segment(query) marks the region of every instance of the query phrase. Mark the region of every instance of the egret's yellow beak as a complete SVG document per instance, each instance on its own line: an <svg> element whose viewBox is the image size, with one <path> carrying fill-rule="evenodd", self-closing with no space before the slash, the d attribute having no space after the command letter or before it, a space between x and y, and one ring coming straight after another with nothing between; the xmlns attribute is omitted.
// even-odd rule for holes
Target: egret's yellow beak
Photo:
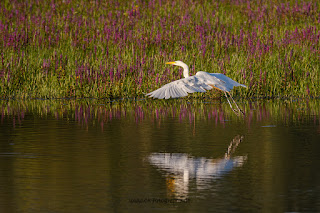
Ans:
<svg viewBox="0 0 320 213"><path fill-rule="evenodd" d="M175 64L175 61L171 62L167 62L166 64Z"/></svg>

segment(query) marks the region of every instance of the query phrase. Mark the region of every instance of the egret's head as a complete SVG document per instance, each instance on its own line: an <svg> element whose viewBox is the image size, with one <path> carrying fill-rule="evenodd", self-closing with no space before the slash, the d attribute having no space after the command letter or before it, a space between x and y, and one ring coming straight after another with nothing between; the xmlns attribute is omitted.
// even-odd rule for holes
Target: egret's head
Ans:
<svg viewBox="0 0 320 213"><path fill-rule="evenodd" d="M183 74L185 78L189 77L189 68L184 62L180 61L175 61L171 62L167 62L166 64L170 64L178 66L181 66L184 70L183 69Z"/></svg>
<svg viewBox="0 0 320 213"><path fill-rule="evenodd" d="M187 66L184 62L180 61L174 61L172 62L168 62L165 64L170 64L183 67L187 67Z"/></svg>

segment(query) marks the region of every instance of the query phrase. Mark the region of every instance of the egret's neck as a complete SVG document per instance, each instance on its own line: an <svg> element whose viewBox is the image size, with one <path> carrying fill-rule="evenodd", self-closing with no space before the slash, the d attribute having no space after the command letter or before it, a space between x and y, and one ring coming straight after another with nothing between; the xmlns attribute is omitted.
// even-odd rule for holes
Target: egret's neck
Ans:
<svg viewBox="0 0 320 213"><path fill-rule="evenodd" d="M190 77L189 76L189 68L185 63L183 66L182 64L183 70L183 74L184 78Z"/></svg>

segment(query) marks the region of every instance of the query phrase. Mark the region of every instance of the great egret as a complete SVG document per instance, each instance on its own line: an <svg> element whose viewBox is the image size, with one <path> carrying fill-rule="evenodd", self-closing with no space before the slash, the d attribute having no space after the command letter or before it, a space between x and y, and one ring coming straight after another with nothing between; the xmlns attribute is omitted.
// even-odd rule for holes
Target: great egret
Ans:
<svg viewBox="0 0 320 213"><path fill-rule="evenodd" d="M171 62L167 62L166 64L170 64L180 66L184 69L183 72L184 78L172 82L167 84L156 90L147 94L145 96L161 99L165 98L166 99L173 98L184 97L188 95L188 93L201 92L205 92L214 88L223 91L232 110L237 114L239 112L243 113L238 106L232 97L230 91L234 87L238 86L247 87L244 85L239 83L224 75L220 73L209 73L202 71L197 72L195 76L189 76L189 68L184 62L180 61L175 61ZM228 98L227 92L231 98L236 106L238 110L238 112L233 108Z"/></svg>

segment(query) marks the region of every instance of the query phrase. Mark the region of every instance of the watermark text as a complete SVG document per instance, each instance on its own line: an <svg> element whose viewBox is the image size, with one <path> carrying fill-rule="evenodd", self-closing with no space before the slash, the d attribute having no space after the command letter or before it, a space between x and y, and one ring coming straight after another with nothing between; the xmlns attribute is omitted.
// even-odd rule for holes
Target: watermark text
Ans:
<svg viewBox="0 0 320 213"><path fill-rule="evenodd" d="M159 198L134 198L127 200L131 203L139 204L150 203L158 203L162 204L179 203L190 203L191 201L191 200L187 198L185 199L175 199Z"/></svg>

